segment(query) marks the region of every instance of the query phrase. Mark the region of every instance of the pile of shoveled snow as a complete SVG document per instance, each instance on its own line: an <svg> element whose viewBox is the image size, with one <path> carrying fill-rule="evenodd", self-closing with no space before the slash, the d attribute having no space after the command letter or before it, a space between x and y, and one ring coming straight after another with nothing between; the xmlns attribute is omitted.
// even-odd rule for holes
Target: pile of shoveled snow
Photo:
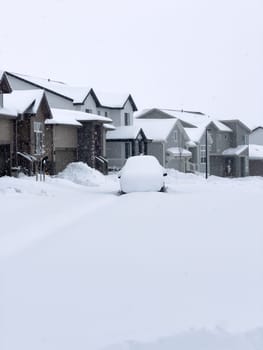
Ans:
<svg viewBox="0 0 263 350"><path fill-rule="evenodd" d="M64 170L57 175L57 177L71 181L77 184L89 186L98 186L104 183L105 181L105 176L98 171L90 167L86 164L82 162L73 162L68 165Z"/></svg>

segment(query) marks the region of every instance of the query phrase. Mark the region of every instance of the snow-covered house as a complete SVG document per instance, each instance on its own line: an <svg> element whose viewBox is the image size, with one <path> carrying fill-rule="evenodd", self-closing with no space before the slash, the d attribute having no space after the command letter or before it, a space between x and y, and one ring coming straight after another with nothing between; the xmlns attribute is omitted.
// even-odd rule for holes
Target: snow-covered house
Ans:
<svg viewBox="0 0 263 350"><path fill-rule="evenodd" d="M263 176L263 127L261 126L257 126L256 128L252 129L252 130L249 136L249 174L252 176Z"/></svg>
<svg viewBox="0 0 263 350"><path fill-rule="evenodd" d="M52 163L52 148L50 144L46 144L45 135L45 121L51 117L51 112L45 94L43 90L27 90L23 91L14 91L9 94L4 94L3 103L3 107L8 110L12 110L14 115L11 122L11 132L12 138L11 147L11 151L13 155L12 160L12 166L16 167L21 166L27 169L30 173L34 171L39 162L43 161L43 158L48 158Z"/></svg>
<svg viewBox="0 0 263 350"><path fill-rule="evenodd" d="M191 152L187 148L187 143L190 139L185 131L183 126L191 126L190 124L182 122L178 119L166 112L156 108L146 109L140 112L136 113L134 120L135 126L140 127L146 135L147 139L152 141L148 145L148 154L153 155L158 159L161 165L168 168L173 168L181 171L186 172L188 168L188 161L192 156Z"/></svg>
<svg viewBox="0 0 263 350"><path fill-rule="evenodd" d="M249 136L251 132L248 126L238 119L231 119L229 120L221 120L220 122L224 124L233 131L232 132L229 138L229 142L227 146L222 153L223 158L224 159L220 158L222 164L229 168L230 164L231 172L231 176L238 177L249 176Z"/></svg>
<svg viewBox="0 0 263 350"><path fill-rule="evenodd" d="M234 120L220 121L209 116L201 112L197 112L178 110L161 110L178 119L184 123L187 123L191 126L183 126L189 138L187 145L188 150L193 154L188 164L188 170L202 172L206 172L206 165L209 174L219 176L247 176L249 172L248 157L248 140L249 128L239 120ZM208 158L206 160L206 154L208 154Z"/></svg>
<svg viewBox="0 0 263 350"><path fill-rule="evenodd" d="M9 84L6 76L4 72L0 71L0 176L10 174L11 172L11 157L13 150L13 121L17 116L17 112L13 109L5 108L3 104L4 94L8 94L12 92L12 90Z"/></svg>
<svg viewBox="0 0 263 350"><path fill-rule="evenodd" d="M124 164L127 158L137 155L142 154L148 154L148 144L149 140L147 139L143 130L139 126L131 124L133 125L128 125L120 126L111 131L108 132L106 137L107 139L107 157L109 161L109 167L118 169L121 168Z"/></svg>
<svg viewBox="0 0 263 350"><path fill-rule="evenodd" d="M55 81L48 79L39 78L15 73L7 72L7 76L13 89L23 90L26 89L44 89L49 103L52 108L67 110L73 110L90 114L89 120L92 115L101 115L99 116L111 119L116 127L128 125L132 125L133 113L137 108L131 95L129 94L113 94L98 92L95 93L93 89L89 87L78 87L70 86L62 82ZM99 146L96 152L97 161L91 161L90 165L99 169L107 167L107 161L105 157L107 155L106 148L106 132L112 128L100 122L94 128L92 127L90 131L86 133L86 137L88 134L95 138L95 144ZM85 158L92 158L92 155L87 154ZM88 146L85 152L89 152ZM92 125L88 122L87 127ZM81 134L83 131L79 131Z"/></svg>
<svg viewBox="0 0 263 350"><path fill-rule="evenodd" d="M53 172L56 173L63 170L69 162L82 161L86 163L90 166L99 169L104 173L108 170L103 168L105 162L100 161L100 157L105 155L103 154L105 148L103 144L105 137L103 134L98 134L101 132L105 133L105 129L102 124L111 122L110 118L88 113L77 111L52 108L52 119L46 120L46 126L47 134L53 148Z"/></svg>

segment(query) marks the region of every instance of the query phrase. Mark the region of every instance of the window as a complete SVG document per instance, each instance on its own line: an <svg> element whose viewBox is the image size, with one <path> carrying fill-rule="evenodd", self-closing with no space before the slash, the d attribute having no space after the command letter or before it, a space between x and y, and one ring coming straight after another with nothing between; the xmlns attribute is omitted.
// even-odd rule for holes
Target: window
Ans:
<svg viewBox="0 0 263 350"><path fill-rule="evenodd" d="M178 138L177 134L177 130L175 130L174 133L174 141L177 141L177 136Z"/></svg>
<svg viewBox="0 0 263 350"><path fill-rule="evenodd" d="M126 126L130 125L130 114L129 113L125 113L124 116L124 125Z"/></svg>
<svg viewBox="0 0 263 350"><path fill-rule="evenodd" d="M126 159L130 157L131 153L131 144L128 142L126 142L125 145L125 157Z"/></svg>
<svg viewBox="0 0 263 350"><path fill-rule="evenodd" d="M33 125L34 129L35 147L35 154L37 155L41 155L43 152L43 124L40 122L34 122Z"/></svg>
<svg viewBox="0 0 263 350"><path fill-rule="evenodd" d="M101 111L99 110L97 110L97 114L100 115L101 115Z"/></svg>
<svg viewBox="0 0 263 350"><path fill-rule="evenodd" d="M91 113L92 115L92 109L86 109L85 112L87 113Z"/></svg>
<svg viewBox="0 0 263 350"><path fill-rule="evenodd" d="M200 162L202 163L206 163L206 146L204 145L200 145Z"/></svg>
<svg viewBox="0 0 263 350"><path fill-rule="evenodd" d="M108 117L108 112L106 110L104 113L105 117Z"/></svg>

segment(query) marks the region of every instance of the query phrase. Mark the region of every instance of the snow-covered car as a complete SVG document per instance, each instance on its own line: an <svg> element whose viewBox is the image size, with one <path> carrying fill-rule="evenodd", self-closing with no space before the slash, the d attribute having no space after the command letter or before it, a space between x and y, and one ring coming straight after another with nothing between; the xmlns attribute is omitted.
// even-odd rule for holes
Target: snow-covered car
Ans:
<svg viewBox="0 0 263 350"><path fill-rule="evenodd" d="M120 184L121 193L138 192L163 191L165 188L164 178L167 174L165 170L154 156L147 155L145 156L141 155L139 156L135 156L128 158L125 164L121 170L119 174Z"/></svg>

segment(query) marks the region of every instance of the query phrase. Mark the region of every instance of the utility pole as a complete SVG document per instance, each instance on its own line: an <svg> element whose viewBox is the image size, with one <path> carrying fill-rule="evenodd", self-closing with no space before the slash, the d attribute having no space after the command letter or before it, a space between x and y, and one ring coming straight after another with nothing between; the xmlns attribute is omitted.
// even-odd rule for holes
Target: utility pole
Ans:
<svg viewBox="0 0 263 350"><path fill-rule="evenodd" d="M208 179L208 161L209 151L208 147L209 149L208 140L208 132L211 130L207 128L206 129L205 137L206 149L206 167L205 178Z"/></svg>

